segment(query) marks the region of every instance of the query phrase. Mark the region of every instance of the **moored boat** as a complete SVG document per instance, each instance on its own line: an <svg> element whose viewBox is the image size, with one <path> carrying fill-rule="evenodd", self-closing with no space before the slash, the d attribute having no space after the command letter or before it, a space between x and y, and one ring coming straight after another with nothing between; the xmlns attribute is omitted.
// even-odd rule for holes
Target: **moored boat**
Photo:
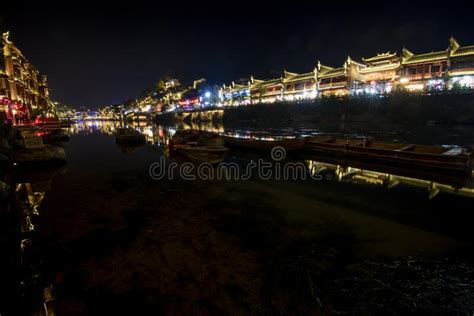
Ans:
<svg viewBox="0 0 474 316"><path fill-rule="evenodd" d="M377 163L381 163L399 165L415 168L429 169L441 172L453 172L471 176L472 170L472 151L466 148L458 147L431 146L374 140L367 138L349 138L337 137L329 135L322 135L320 136L308 137L304 148L307 153L327 154L335 156Z"/></svg>
<svg viewBox="0 0 474 316"><path fill-rule="evenodd" d="M263 138L243 137L231 136L227 135L223 136L225 145L231 147L236 147L240 148L260 150L265 151L269 151L273 148L278 146L283 148L287 151L297 150L303 148L305 143L305 139L301 137L286 138L277 138L269 137Z"/></svg>
<svg viewBox="0 0 474 316"><path fill-rule="evenodd" d="M189 130L187 131L179 131L174 134L169 145L171 151L174 151L184 155L192 160L200 162L207 162L212 164L216 164L222 162L227 154L229 149L223 145L222 137L214 133Z"/></svg>
<svg viewBox="0 0 474 316"><path fill-rule="evenodd" d="M214 148L202 146L182 145L175 145L175 150L179 153L183 154L192 160L202 162L207 162L212 164L216 164L222 162L227 154L229 149L224 147L218 148Z"/></svg>

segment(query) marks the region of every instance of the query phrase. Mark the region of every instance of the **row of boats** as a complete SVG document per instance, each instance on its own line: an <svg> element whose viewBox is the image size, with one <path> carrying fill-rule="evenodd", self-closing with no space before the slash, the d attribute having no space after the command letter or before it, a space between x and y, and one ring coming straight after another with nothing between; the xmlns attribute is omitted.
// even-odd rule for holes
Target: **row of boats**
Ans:
<svg viewBox="0 0 474 316"><path fill-rule="evenodd" d="M389 166L395 166L407 169L422 170L434 173L441 173L456 176L472 176L472 164L473 148L469 148L454 146L432 146L376 140L368 137L348 137L337 135L316 135L305 137L269 137L241 136L194 130L178 130L171 138L168 145L170 152L184 155L194 161L216 164L223 161L231 148L251 151L268 152L278 146L295 156L302 156L310 159L315 156L332 158L336 159ZM117 129L116 138L117 144L124 144L145 143L145 136L131 128Z"/></svg>
<svg viewBox="0 0 474 316"><path fill-rule="evenodd" d="M405 168L424 169L433 172L451 173L472 176L472 161L473 149L454 146L431 146L374 140L366 137L347 137L331 135L320 135L305 137L255 138L238 137L198 131L178 131L173 137L170 143L170 149L184 154L193 160L206 161L212 163L218 163L222 161L230 148L236 148L244 150L263 151L269 151L277 146L283 148L288 152L297 155L302 155L308 157L312 155L332 157L340 159L353 160L372 163L401 166Z"/></svg>

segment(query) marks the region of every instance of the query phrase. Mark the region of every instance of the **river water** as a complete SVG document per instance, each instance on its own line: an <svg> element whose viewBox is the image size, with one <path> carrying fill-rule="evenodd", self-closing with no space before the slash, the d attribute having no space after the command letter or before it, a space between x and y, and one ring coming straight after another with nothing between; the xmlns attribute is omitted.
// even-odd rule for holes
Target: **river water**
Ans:
<svg viewBox="0 0 474 316"><path fill-rule="evenodd" d="M146 135L148 144L134 148L117 147L113 135L118 122L81 122L68 129L72 139L66 144L67 165L40 171L28 171L18 179L18 189L29 208L25 227L35 232L38 259L43 285L54 288L54 310L66 315L136 312L142 308L164 314L268 313L301 314L330 305L335 310L347 306L331 295L331 284L351 267L362 262L377 262L417 260L448 260L469 265L472 260L472 207L474 200L474 186L471 179L454 184L423 178L316 160L288 157L290 161L303 163L308 174L322 174L317 180L310 178L288 181L275 179L221 180L151 179L148 167L162 158L171 163L165 146L176 129L197 128L224 133L223 127L209 125L164 127L144 122L130 125ZM349 133L422 143L467 145L474 137L470 128L426 127L405 132L400 129L372 132L354 126ZM302 134L307 135L328 131L315 128L254 130L242 128L229 131L235 134L274 136ZM244 165L263 156L231 151L225 161ZM324 274L335 276L326 281Z"/></svg>

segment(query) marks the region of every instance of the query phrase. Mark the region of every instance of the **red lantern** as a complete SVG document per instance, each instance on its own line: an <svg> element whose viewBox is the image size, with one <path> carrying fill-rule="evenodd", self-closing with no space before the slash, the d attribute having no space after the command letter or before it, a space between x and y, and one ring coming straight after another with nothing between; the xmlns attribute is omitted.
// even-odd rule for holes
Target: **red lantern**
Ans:
<svg viewBox="0 0 474 316"><path fill-rule="evenodd" d="M11 100L6 97L2 97L1 99L1 103L4 105L9 105L11 102Z"/></svg>

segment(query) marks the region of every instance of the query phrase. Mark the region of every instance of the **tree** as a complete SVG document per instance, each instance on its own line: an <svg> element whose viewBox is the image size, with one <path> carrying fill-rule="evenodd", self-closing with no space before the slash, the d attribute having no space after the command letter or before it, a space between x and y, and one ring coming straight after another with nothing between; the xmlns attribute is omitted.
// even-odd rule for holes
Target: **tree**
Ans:
<svg viewBox="0 0 474 316"><path fill-rule="evenodd" d="M167 82L169 82L171 80L169 76L166 76L158 80L155 86L157 91L159 92L163 92L167 90Z"/></svg>
<svg viewBox="0 0 474 316"><path fill-rule="evenodd" d="M454 82L453 82L451 90L453 91L451 92L461 92L459 91L463 90L463 86L458 82L460 81L456 81Z"/></svg>

